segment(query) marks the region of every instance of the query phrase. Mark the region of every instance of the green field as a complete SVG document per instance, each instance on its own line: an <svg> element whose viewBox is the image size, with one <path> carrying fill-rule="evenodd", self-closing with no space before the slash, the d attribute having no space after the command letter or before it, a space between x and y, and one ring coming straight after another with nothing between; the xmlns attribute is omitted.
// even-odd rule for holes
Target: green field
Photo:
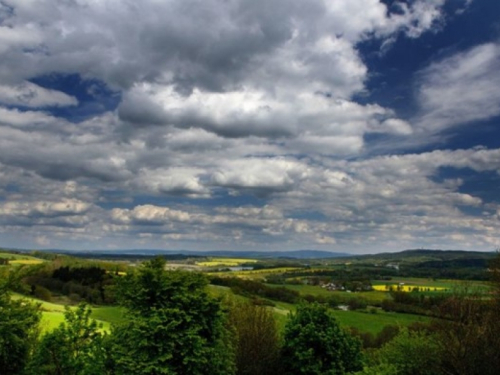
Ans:
<svg viewBox="0 0 500 375"><path fill-rule="evenodd" d="M44 262L44 260L34 257L28 255L20 254L8 253L4 252L0 252L0 258L7 259L9 260L9 264L14 265L30 265L39 264Z"/></svg>
<svg viewBox="0 0 500 375"><path fill-rule="evenodd" d="M417 322L428 322L430 318L418 315L386 312L379 310L375 314L357 311L346 311L334 310L334 314L337 318L340 324L345 327L354 327L363 332L369 332L375 334L379 333L385 325L390 325L405 326Z"/></svg>
<svg viewBox="0 0 500 375"><path fill-rule="evenodd" d="M38 303L42 312L42 318L41 325L42 331L49 331L55 328L64 321L64 317L65 305L48 302L25 296L16 293L12 295L12 299L26 299L34 303ZM101 307L93 307L91 317L97 321L98 323L103 325L103 330L109 331L111 324L116 324L123 321L123 309L116 306L103 306ZM68 306L72 309L76 308L73 306Z"/></svg>
<svg viewBox="0 0 500 375"><path fill-rule="evenodd" d="M391 298L387 293L378 291L360 292L349 293L342 291L330 291L326 289L319 286L309 285L293 285L289 284L281 285L265 284L274 287L282 287L299 292L302 296L306 295L321 296L328 297L332 296L336 297L340 300L348 300L354 298L362 298L366 300L368 304L376 304L378 305L385 299Z"/></svg>

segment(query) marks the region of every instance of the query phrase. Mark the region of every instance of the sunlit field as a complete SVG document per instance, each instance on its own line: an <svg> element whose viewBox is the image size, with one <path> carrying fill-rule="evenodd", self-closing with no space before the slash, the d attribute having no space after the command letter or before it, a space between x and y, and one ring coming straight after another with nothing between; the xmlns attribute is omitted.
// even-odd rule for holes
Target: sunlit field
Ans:
<svg viewBox="0 0 500 375"><path fill-rule="evenodd" d="M386 291L384 292L395 291L409 292L418 291L427 292L434 291L446 291L450 289L442 287L433 287L418 285L409 285L389 284L386 285L374 285L372 286L375 291Z"/></svg>
<svg viewBox="0 0 500 375"><path fill-rule="evenodd" d="M212 259L207 261L203 261L197 262L195 264L202 267L234 267L239 266L243 264L254 263L258 262L257 261L256 259L234 258L214 258Z"/></svg>

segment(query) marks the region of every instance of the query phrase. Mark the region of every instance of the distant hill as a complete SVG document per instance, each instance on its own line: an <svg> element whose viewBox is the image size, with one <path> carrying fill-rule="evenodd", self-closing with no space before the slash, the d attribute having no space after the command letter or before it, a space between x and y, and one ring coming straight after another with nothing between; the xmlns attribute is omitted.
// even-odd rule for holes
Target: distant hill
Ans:
<svg viewBox="0 0 500 375"><path fill-rule="evenodd" d="M100 257L103 256L117 257L124 256L129 257L133 256L144 257L149 257L159 255L171 256L196 257L211 257L255 258L258 259L279 258L302 259L320 259L329 258L348 257L352 254L314 250L278 251L227 251L223 250L203 251L179 250L134 249L100 250L79 251L59 250L51 250L46 251L54 252L77 256L83 256L87 257L96 256Z"/></svg>
<svg viewBox="0 0 500 375"><path fill-rule="evenodd" d="M399 252L391 253L383 253L360 255L352 256L349 258L361 261L386 261L410 263L445 262L455 263L458 264L465 261L474 260L481 260L486 261L495 257L497 252L481 252L475 251L453 250L414 249L410 249ZM479 263L484 264L484 262L480 262Z"/></svg>

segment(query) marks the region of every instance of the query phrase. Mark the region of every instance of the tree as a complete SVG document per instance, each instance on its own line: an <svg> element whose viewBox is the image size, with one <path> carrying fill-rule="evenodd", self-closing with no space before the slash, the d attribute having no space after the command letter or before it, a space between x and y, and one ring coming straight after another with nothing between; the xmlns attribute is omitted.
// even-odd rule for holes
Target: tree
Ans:
<svg viewBox="0 0 500 375"><path fill-rule="evenodd" d="M275 375L280 373L280 339L278 329L272 312L268 307L255 305L249 302L243 303L244 302L231 301L229 304L229 316L230 322L236 337L236 366L238 375Z"/></svg>
<svg viewBox="0 0 500 375"><path fill-rule="evenodd" d="M434 328L438 334L438 339L442 352L442 366L444 374L470 375L480 375L497 374L500 366L500 334L499 311L495 298L487 299L483 292L465 287L461 290L456 290L440 308L442 318L434 322Z"/></svg>
<svg viewBox="0 0 500 375"><path fill-rule="evenodd" d="M284 342L282 353L286 374L331 375L344 374L362 369L361 342L341 328L330 310L325 306L314 303L301 305L297 309L296 313L291 315L285 327Z"/></svg>
<svg viewBox="0 0 500 375"><path fill-rule="evenodd" d="M27 374L40 375L63 375L67 374L78 375L83 375L106 374L105 366L107 357L104 345L104 336L100 331L101 328L96 322L90 318L91 310L88 306L82 304L74 311L66 307L65 316L65 322L51 332L45 334L38 345L28 368Z"/></svg>
<svg viewBox="0 0 500 375"><path fill-rule="evenodd" d="M113 329L112 346L113 371L117 374L185 374L197 375L210 374L234 374L234 356L228 330L225 324L225 316L218 301L210 297L206 292L207 280L202 274L178 271L164 272L165 261L159 257L148 262L136 272L129 273L118 282L116 294L121 305L127 308L126 322Z"/></svg>
<svg viewBox="0 0 500 375"><path fill-rule="evenodd" d="M30 303L25 299L15 300L12 299L9 291L13 283L17 282L16 272L7 271L6 274L0 275L0 367L2 375L20 374L28 360L38 337L39 330L38 328L41 316L38 306Z"/></svg>
<svg viewBox="0 0 500 375"><path fill-rule="evenodd" d="M441 373L440 352L440 348L435 336L423 330L417 331L411 331L404 327L395 338L383 346L374 356L373 365L365 369L361 374L366 375L370 374L417 375L433 375Z"/></svg>

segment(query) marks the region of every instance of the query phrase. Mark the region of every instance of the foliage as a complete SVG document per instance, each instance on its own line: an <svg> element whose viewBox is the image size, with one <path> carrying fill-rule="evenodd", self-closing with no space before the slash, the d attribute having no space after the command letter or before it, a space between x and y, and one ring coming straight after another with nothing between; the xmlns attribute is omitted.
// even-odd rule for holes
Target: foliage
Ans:
<svg viewBox="0 0 500 375"><path fill-rule="evenodd" d="M441 306L441 315L447 318L436 321L434 327L438 333L439 343L443 352L443 368L446 373L464 375L480 375L496 374L500 365L500 323L498 318L500 312L497 297L486 301L481 294L477 295L465 289L460 293L456 293Z"/></svg>
<svg viewBox="0 0 500 375"><path fill-rule="evenodd" d="M39 307L23 299L17 300L13 300L10 296L6 279L0 281L0 299L0 365L1 373L5 375L14 374L19 374L28 360L37 338L38 334L38 326L40 319Z"/></svg>
<svg viewBox="0 0 500 375"><path fill-rule="evenodd" d="M122 306L127 307L126 321L115 328L112 333L112 348L113 370L115 374L190 374L194 375L211 374L234 374L234 356L228 330L225 325L225 318L219 302L209 296L206 291L207 280L202 274L178 271L164 272L165 261L159 257L148 262L136 272L127 274L117 285L117 295Z"/></svg>
<svg viewBox="0 0 500 375"><path fill-rule="evenodd" d="M247 303L232 301L229 304L229 317L232 328L236 335L236 366L238 375L275 375L280 373L280 341L278 329L276 322L270 309L263 306L258 306L251 303Z"/></svg>
<svg viewBox="0 0 500 375"><path fill-rule="evenodd" d="M282 352L285 369L287 374L305 374L312 375L316 374L329 375L345 374L351 372L361 370L362 364L361 343L340 327L332 313L324 306L315 303L300 305L297 309L296 313L291 315L285 327L283 351Z"/></svg>
<svg viewBox="0 0 500 375"><path fill-rule="evenodd" d="M361 331L353 326L349 328L351 335L361 338L363 349L372 348L379 348L390 341L396 336L397 336L400 330L399 326L395 325L388 324L383 327L381 331L376 334L369 332Z"/></svg>
<svg viewBox="0 0 500 375"><path fill-rule="evenodd" d="M41 288L53 293L66 295L75 302L82 300L92 303L100 304L105 303L112 303L114 300L110 286L114 283L113 276L100 266L90 264L82 266L70 265L57 266L56 262L33 270L29 276L24 279L24 283L30 286L31 294L36 296L35 292ZM49 296L45 292L43 296Z"/></svg>
<svg viewBox="0 0 500 375"><path fill-rule="evenodd" d="M375 364L372 369L364 373L379 373L377 372L369 372L376 370L383 373L382 369L384 369L385 373L403 375L434 375L440 373L440 349L435 337L423 330L415 331L411 331L404 327L397 336L382 347L375 356Z"/></svg>
<svg viewBox="0 0 500 375"><path fill-rule="evenodd" d="M32 360L28 367L27 374L40 375L62 375L66 374L79 375L84 375L105 374L106 352L104 344L104 336L100 331L100 327L95 321L90 318L91 310L87 305L81 304L75 311L66 307L65 316L65 322L51 332L44 335L37 347Z"/></svg>

